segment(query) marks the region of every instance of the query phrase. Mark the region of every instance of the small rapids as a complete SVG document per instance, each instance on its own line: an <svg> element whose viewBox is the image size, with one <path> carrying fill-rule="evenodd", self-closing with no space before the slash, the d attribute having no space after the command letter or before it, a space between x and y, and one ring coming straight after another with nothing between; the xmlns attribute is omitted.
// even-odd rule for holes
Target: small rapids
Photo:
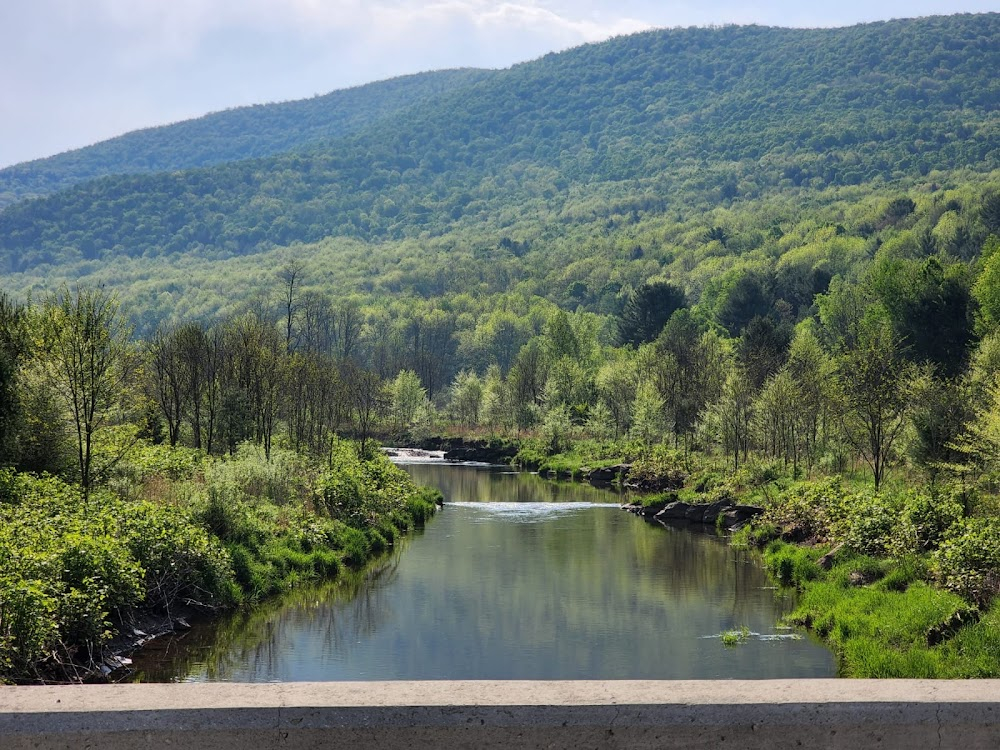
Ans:
<svg viewBox="0 0 1000 750"><path fill-rule="evenodd" d="M619 505L608 503L580 502L478 502L455 501L447 503L447 507L456 507L469 508L475 511L471 523L488 523L500 520L516 523L534 523L557 519L576 512L594 508L619 509Z"/></svg>
<svg viewBox="0 0 1000 750"><path fill-rule="evenodd" d="M445 451L441 450L431 451L413 448L382 448L393 463L402 464L429 463L436 463L443 462Z"/></svg>

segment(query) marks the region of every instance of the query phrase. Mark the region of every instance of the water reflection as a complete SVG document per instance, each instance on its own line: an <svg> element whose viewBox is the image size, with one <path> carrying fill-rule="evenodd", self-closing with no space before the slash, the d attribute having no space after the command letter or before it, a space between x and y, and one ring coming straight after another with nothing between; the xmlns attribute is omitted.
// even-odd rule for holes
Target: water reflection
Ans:
<svg viewBox="0 0 1000 750"><path fill-rule="evenodd" d="M618 496L604 490L481 468L423 464L406 467L419 482L440 486L447 504L426 529L371 571L339 583L300 591L283 600L189 632L182 641L164 641L135 660L138 679L268 681L391 679L579 679L756 678L833 676L833 655L814 641L768 637L788 633L774 626L790 603L776 599L756 561L711 535L658 527L617 509ZM714 635L744 625L760 636L733 648L725 648Z"/></svg>

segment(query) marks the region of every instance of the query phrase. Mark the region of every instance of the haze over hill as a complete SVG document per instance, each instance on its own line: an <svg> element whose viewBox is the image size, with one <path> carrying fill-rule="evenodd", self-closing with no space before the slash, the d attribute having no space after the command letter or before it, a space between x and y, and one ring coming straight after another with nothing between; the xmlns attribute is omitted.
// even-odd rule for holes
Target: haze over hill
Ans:
<svg viewBox="0 0 1000 750"><path fill-rule="evenodd" d="M88 173L167 169L198 163L229 162L206 169L111 177L74 186L54 196L10 206L0 216L0 248L11 271L83 259L106 261L121 255L214 251L242 254L296 241L313 242L331 235L376 239L444 231L453 223L492 221L501 212L560 208L578 195L644 196L649 208L661 209L665 202L703 205L785 187L842 185L925 174L931 169L1000 167L1000 84L991 73L1000 68L1000 14L888 22L827 31L742 27L656 31L586 46L486 76L459 72L397 81L395 97L386 83L293 105L269 105L132 135L75 154L4 170L7 194L70 182ZM336 113L338 124L310 126L303 119L310 109ZM233 161L254 148L266 152L291 147L296 151L255 160ZM232 132L183 147L196 128L217 133L221 125ZM292 134L275 134L284 116L300 122ZM344 137L305 147L309 140L338 133ZM421 103L400 114L391 114L417 100Z"/></svg>
<svg viewBox="0 0 1000 750"><path fill-rule="evenodd" d="M296 149L310 143L356 132L385 117L458 86L465 85L485 76L487 71L466 70L438 71L402 77L337 91L310 99L231 109L171 125L135 131L88 147L0 169L0 208L22 199L52 193L76 183L104 175L172 171L276 154Z"/></svg>
<svg viewBox="0 0 1000 750"><path fill-rule="evenodd" d="M451 71L376 84L304 102L250 108L134 134L81 151L0 171L0 191L10 194L71 183L89 174L110 173L40 198L17 202L0 212L0 262L22 288L82 277L115 282L124 275L165 279L164 264L181 267L270 252L309 258L318 249L279 251L284 247L325 241L325 257L340 259L340 276L372 289L384 272L370 263L384 252L371 245L353 255L346 238L362 243L413 242L383 250L411 271L395 271L396 286L428 295L456 287L411 259L431 253L445 268L464 253L498 245L516 266L495 289L530 274L537 293L561 298L544 280L566 264L559 247L593 227L675 220L790 194L804 200L833 200L835 189L859 186L858 195L945 178L958 170L984 175L1000 167L1000 84L992 73L1000 68L1000 13L929 18L814 30L732 26L654 31L591 44L501 71ZM664 267L649 265L649 246L644 261L623 266L622 276L576 299L597 309ZM213 162L214 166L139 174L132 172ZM240 160L243 154L269 152L270 157Z"/></svg>

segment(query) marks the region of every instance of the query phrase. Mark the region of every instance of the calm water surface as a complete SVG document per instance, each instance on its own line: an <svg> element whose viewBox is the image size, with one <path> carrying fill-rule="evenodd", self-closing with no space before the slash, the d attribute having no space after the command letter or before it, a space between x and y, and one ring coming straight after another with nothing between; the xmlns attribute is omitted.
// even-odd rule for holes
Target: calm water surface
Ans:
<svg viewBox="0 0 1000 750"><path fill-rule="evenodd" d="M492 468L430 464L405 466L417 482L440 487L447 503L422 533L415 534L379 565L353 579L306 589L248 612L197 627L177 639L160 639L134 657L135 679L145 681L301 681L439 679L676 679L822 677L836 674L832 653L808 637L776 626L792 602L777 596L754 558L713 535L651 524L618 509L619 496L586 485L557 483ZM745 625L755 634L744 644L725 648L718 634Z"/></svg>

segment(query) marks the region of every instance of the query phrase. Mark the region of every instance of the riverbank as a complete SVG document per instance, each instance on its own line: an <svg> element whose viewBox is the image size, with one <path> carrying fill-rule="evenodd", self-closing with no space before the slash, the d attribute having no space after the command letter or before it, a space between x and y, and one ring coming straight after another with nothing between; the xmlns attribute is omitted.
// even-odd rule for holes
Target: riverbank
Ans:
<svg viewBox="0 0 1000 750"><path fill-rule="evenodd" d="M979 678L1000 676L1000 602L997 598L1000 566L1000 525L982 500L969 507L954 497L915 490L875 493L850 489L835 476L818 481L796 483L777 493L762 515L734 537L734 543L761 548L769 574L782 586L793 586L801 592L799 605L788 621L813 630L837 652L842 676L893 678Z"/></svg>
<svg viewBox="0 0 1000 750"><path fill-rule="evenodd" d="M769 574L779 583L800 589L799 605L788 619L789 623L811 629L831 646L837 655L841 677L892 678L994 678L1000 675L1000 607L995 603L977 606L936 584L933 559L919 556L903 560L886 560L858 554L842 548L832 554L824 547L806 548L775 540L762 551Z"/></svg>
<svg viewBox="0 0 1000 750"><path fill-rule="evenodd" d="M761 550L767 570L777 584L801 591L800 605L787 621L814 631L835 650L843 677L1000 677L1000 527L995 499L957 490L891 483L876 494L866 482L838 475L820 475L808 480L795 480L787 467L777 462L748 461L736 472L724 470L704 457L659 446L650 447L632 442L577 441L552 454L540 440L522 440L512 463L554 478L614 483L641 493L626 510L667 524L681 521L712 524L735 532L732 542Z"/></svg>
<svg viewBox="0 0 1000 750"><path fill-rule="evenodd" d="M305 581L336 577L341 568L360 568L412 527L422 525L435 511L438 493L416 486L381 454L360 457L354 445L342 441L323 462L291 451L274 449L268 461L260 448L245 444L232 456L213 459L193 450L137 445L115 470L106 487L84 495L78 488L55 478L2 472L0 485L0 680L19 682L74 681L96 677L121 663L116 655L180 624L192 613L202 616L254 603Z"/></svg>

